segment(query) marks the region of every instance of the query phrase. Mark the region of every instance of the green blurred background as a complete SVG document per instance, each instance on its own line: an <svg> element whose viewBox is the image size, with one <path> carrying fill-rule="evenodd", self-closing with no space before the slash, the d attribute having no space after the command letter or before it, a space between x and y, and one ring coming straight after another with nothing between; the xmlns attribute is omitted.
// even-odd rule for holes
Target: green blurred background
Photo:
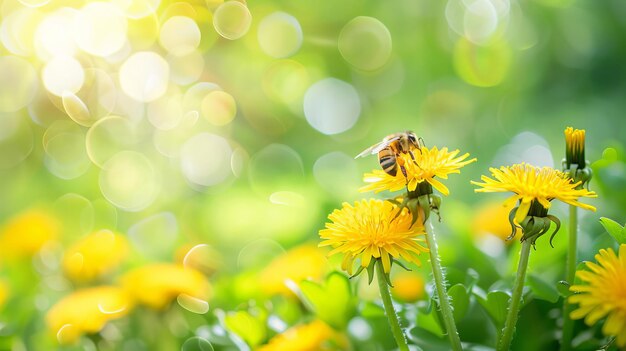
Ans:
<svg viewBox="0 0 626 351"><path fill-rule="evenodd" d="M427 145L457 149L479 159L446 182L451 191L441 208L441 253L445 265L464 274L469 267L480 273L483 290L512 271L517 259L515 245L506 245L476 219L487 204L502 197L475 195L469 181L488 173L488 168L522 162L559 168L565 152L563 130L568 126L586 130L587 159L593 164L594 177L590 187L600 195L591 202L599 211L581 215L581 259L590 259L599 248L611 245L597 219L603 215L624 223L626 204L625 110L626 4L622 1L543 0L353 1L255 1L245 4L232 1L69 1L1 0L2 29L0 56L0 223L31 207L44 208L59 217L63 233L51 254L58 259L64 247L91 231L106 228L128 235L132 249L125 268L155 261L175 261L178 249L208 243L213 251L204 260L218 262L214 281L227 280L217 291L216 307L229 310L254 297L254 283L240 285L224 277L254 276L274 258L293 246L316 241L328 214L342 203L373 195L359 193L363 173L377 167L376 157L354 160L353 156L391 133L410 129L422 137ZM54 264L42 271L27 263L18 274L0 263L10 299L23 308L37 309L31 315L41 317L58 296L74 289ZM552 248L541 239L531 259L531 268L552 283L561 279L566 233L563 229ZM518 333L537 333L548 308L539 304L525 310ZM537 349L551 343L517 338L517 349ZM14 331L30 345L29 337L43 332L39 322L31 329ZM554 214L565 215L566 207L556 205ZM10 325L12 316L5 310L2 320ZM21 274L28 283L12 284ZM471 332L462 331L462 337L472 341ZM50 276L64 281L49 285ZM30 286L27 292L11 286Z"/></svg>

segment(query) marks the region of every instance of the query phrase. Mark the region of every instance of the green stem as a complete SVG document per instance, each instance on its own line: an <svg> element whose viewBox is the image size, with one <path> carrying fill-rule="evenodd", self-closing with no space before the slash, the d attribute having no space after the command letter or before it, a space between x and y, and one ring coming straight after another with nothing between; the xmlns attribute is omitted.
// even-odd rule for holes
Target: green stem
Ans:
<svg viewBox="0 0 626 351"><path fill-rule="evenodd" d="M513 337L520 307L521 300L525 278L531 246L531 240L527 240L522 243L522 245L516 278L514 285L512 295L509 301L509 306L504 327L502 331L502 335L496 349L498 351L508 351Z"/></svg>
<svg viewBox="0 0 626 351"><path fill-rule="evenodd" d="M447 292L443 270L439 258L437 250L437 245L434 234L434 228L431 222L428 220L429 226L426 231L426 237L429 250L431 264L439 301L439 305L442 315L445 327L453 350L458 351L462 350L462 347L459 335L456 327L452 310Z"/></svg>
<svg viewBox="0 0 626 351"><path fill-rule="evenodd" d="M571 285L573 284L575 277L577 262L577 207L570 205L569 214L569 242L566 269L566 281ZM574 326L574 322L569 316L574 307L566 301L568 300L564 298L563 311L563 324L561 348L562 351L567 351L571 350L571 344L573 336Z"/></svg>
<svg viewBox="0 0 626 351"><path fill-rule="evenodd" d="M409 349L403 332L399 323L398 317L393 306L389 288L386 278L384 277L385 273L381 261L377 260L376 264L377 270L377 279L381 296L386 314L394 337L400 351L409 351Z"/></svg>

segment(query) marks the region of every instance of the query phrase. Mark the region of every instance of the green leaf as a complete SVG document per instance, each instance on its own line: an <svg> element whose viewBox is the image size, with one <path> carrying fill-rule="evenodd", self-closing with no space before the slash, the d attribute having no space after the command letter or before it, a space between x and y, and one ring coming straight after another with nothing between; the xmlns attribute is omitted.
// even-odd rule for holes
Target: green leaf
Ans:
<svg viewBox="0 0 626 351"><path fill-rule="evenodd" d="M475 294L479 303L485 310L492 320L498 329L503 327L506 316L510 296L507 292L501 291L492 291L487 294L486 298L479 294Z"/></svg>
<svg viewBox="0 0 626 351"><path fill-rule="evenodd" d="M420 327L414 327L409 330L407 337L417 346L429 351L446 351L450 350L450 345L448 341L441 335L436 335Z"/></svg>
<svg viewBox="0 0 626 351"><path fill-rule="evenodd" d="M375 303L368 301L367 301L363 303L363 304L360 311L360 315L365 318L378 318L385 317L385 313L383 307Z"/></svg>
<svg viewBox="0 0 626 351"><path fill-rule="evenodd" d="M625 227L614 221L610 219L605 217L601 217L600 222L608 233L620 244L626 244L626 231Z"/></svg>
<svg viewBox="0 0 626 351"><path fill-rule="evenodd" d="M417 326L422 329L427 331L432 334L438 337L442 337L445 335L442 321L437 310L437 305L434 299L430 299L429 303L427 307L422 306L417 308L421 313L417 313Z"/></svg>
<svg viewBox="0 0 626 351"><path fill-rule="evenodd" d="M318 318L335 328L340 329L345 329L349 321L355 313L356 307L356 301L352 295L349 279L344 275L338 272L332 272L326 279L324 286L311 281L304 281L300 283L300 287L305 303L309 305Z"/></svg>
<svg viewBox="0 0 626 351"><path fill-rule="evenodd" d="M553 303L557 302L559 298L559 293L555 286L545 281L538 276L534 274L528 274L526 282L530 288L535 298L547 301Z"/></svg>
<svg viewBox="0 0 626 351"><path fill-rule="evenodd" d="M460 284L456 284L448 290L448 294L453 308L453 312L454 318L457 323L464 317L468 309L470 301L468 292L464 285Z"/></svg>
<svg viewBox="0 0 626 351"><path fill-rule="evenodd" d="M574 293L569 290L570 285L567 281L561 280L563 281L559 281L556 285L556 288L558 292L561 297L566 298L572 295Z"/></svg>
<svg viewBox="0 0 626 351"><path fill-rule="evenodd" d="M265 319L261 316L255 316L247 311L228 312L224 318L224 323L226 328L240 337L251 347L254 348L264 342L267 336L265 325Z"/></svg>

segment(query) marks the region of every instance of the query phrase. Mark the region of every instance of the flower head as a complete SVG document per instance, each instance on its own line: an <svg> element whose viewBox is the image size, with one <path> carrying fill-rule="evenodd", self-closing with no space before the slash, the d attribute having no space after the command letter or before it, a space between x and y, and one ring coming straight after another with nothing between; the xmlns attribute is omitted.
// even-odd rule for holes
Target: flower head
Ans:
<svg viewBox="0 0 626 351"><path fill-rule="evenodd" d="M519 206L515 212L514 222L520 224L529 213L533 201L537 202L546 210L550 208L550 201L557 199L565 203L585 209L595 211L595 207L579 202L578 197L597 197L596 193L581 189L576 189L580 183L573 183L564 173L549 167L540 168L523 163L510 166L504 166L499 169L490 168L493 178L486 176L481 177L483 183L472 181L471 183L481 187L474 192L510 192L515 193L505 202L509 205L519 200Z"/></svg>
<svg viewBox="0 0 626 351"><path fill-rule="evenodd" d="M567 127L564 132L566 141L566 154L565 163L568 170L572 165L576 165L580 169L585 168L586 163L585 156L585 130L574 129L571 127Z"/></svg>
<svg viewBox="0 0 626 351"><path fill-rule="evenodd" d="M260 275L261 289L270 294L280 293L283 294L293 294L285 284L286 281L290 280L298 283L305 279L312 279L319 280L327 270L327 261L325 255L317 245L305 244L300 246L293 248L271 261L268 266L264 268Z"/></svg>
<svg viewBox="0 0 626 351"><path fill-rule="evenodd" d="M112 270L119 265L126 255L128 251L128 244L125 238L108 230L99 230L88 235L82 238L66 250L63 259L63 267L66 275L74 280L83 281L91 280Z"/></svg>
<svg viewBox="0 0 626 351"><path fill-rule="evenodd" d="M422 221L417 221L414 225L410 212L406 209L401 209L387 201L371 199L358 201L351 205L345 202L342 208L334 211L327 217L332 221L326 224L326 229L320 230L320 237L325 240L320 243L320 246L330 246L334 248L328 255L344 253L342 268L352 275L354 259L360 258L362 268L368 267L373 259L380 259L386 273L390 272L392 259L401 257L408 261L421 264L416 255L429 250L418 243L425 240L421 237L425 233Z"/></svg>
<svg viewBox="0 0 626 351"><path fill-rule="evenodd" d="M403 165L406 171L406 178L402 172L397 172L395 176L390 175L383 171L378 169L364 175L364 181L369 184L360 189L361 192L372 191L377 193L385 190L394 191L405 189L409 191L415 191L419 184L425 182L427 183L445 195L449 195L449 189L435 177L446 180L449 174L460 173L460 168L477 160L475 159L465 160L470 155L467 153L457 157L460 151L456 150L451 152L445 147L440 150L436 147L430 148L422 147L418 150L414 150L413 153L415 160L408 154L400 154L398 162Z"/></svg>
<svg viewBox="0 0 626 351"><path fill-rule="evenodd" d="M9 222L5 224L0 233L0 257L13 258L30 257L36 253L48 242L57 238L60 231L60 223L56 218L44 210L36 209L31 209L17 215L9 220Z"/></svg>
<svg viewBox="0 0 626 351"><path fill-rule="evenodd" d="M575 182L579 182L579 188L582 188L584 184L588 184L592 177L592 169L586 166L590 163L585 158L585 130L574 129L571 127L567 127L564 132L566 141L566 157L562 162L563 172L569 175L570 178Z"/></svg>
<svg viewBox="0 0 626 351"><path fill-rule="evenodd" d="M57 334L57 338L59 342L65 344L75 342L83 333L95 333L100 331L108 321L122 317L126 315L132 306L128 296L122 289L111 286L100 286L79 290L74 292L59 301L50 309L46 315L46 321L50 329Z"/></svg>
<svg viewBox="0 0 626 351"><path fill-rule="evenodd" d="M135 299L140 303L155 309L163 309L173 300L177 298L180 294L185 294L198 299L207 299L209 291L209 284L205 277L197 270L179 265L164 263L157 263L140 267L126 273L121 279L121 283L124 289Z"/></svg>
<svg viewBox="0 0 626 351"><path fill-rule="evenodd" d="M626 347L626 243L619 246L619 256L611 249L601 250L595 256L597 263L585 262L590 271L582 270L577 271L576 276L582 280L583 284L570 286L570 290L578 293L569 297L569 302L573 304L579 304L579 308L573 311L569 316L573 319L585 318L585 323L590 326L594 325L602 318L607 317L601 331L606 335L615 336L619 347Z"/></svg>
<svg viewBox="0 0 626 351"><path fill-rule="evenodd" d="M337 332L321 321L317 320L310 323L291 327L284 332L275 336L269 341L267 345L262 346L259 351L289 350L312 351L325 351L343 349L338 347L337 342L342 343Z"/></svg>

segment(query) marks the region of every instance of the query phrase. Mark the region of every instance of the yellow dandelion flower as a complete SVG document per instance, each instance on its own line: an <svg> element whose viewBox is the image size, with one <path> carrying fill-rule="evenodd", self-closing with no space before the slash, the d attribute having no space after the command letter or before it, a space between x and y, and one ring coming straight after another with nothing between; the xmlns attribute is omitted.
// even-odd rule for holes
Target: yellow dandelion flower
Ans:
<svg viewBox="0 0 626 351"><path fill-rule="evenodd" d="M549 167L540 168L524 163L511 166L503 166L499 169L490 168L490 172L495 179L485 176L480 177L483 183L472 181L472 184L483 187L475 190L475 192L510 192L515 193L504 204L512 204L519 201L519 206L515 215L514 221L519 224L528 214L532 202L536 201L545 209L550 209L550 201L557 199L568 204L595 211L595 207L579 202L578 197L597 197L596 193L582 189L576 189L580 182L574 183L562 172Z"/></svg>
<svg viewBox="0 0 626 351"><path fill-rule="evenodd" d="M119 265L127 255L128 249L128 245L127 241L124 237L109 230L99 230L88 235L82 238L65 251L62 263L65 274L70 278L79 281L88 281L107 273L111 271Z"/></svg>
<svg viewBox="0 0 626 351"><path fill-rule="evenodd" d="M414 272L403 271L395 275L392 279L392 284L391 293L398 299L405 302L412 303L418 301L426 296L425 289L425 281L420 275Z"/></svg>
<svg viewBox="0 0 626 351"><path fill-rule="evenodd" d="M56 218L44 210L38 209L31 209L17 215L12 218L5 224L0 233L0 257L18 259L24 257L30 257L36 253L48 242L54 240L59 236L60 228L60 223Z"/></svg>
<svg viewBox="0 0 626 351"><path fill-rule="evenodd" d="M619 347L626 347L626 243L619 246L619 256L611 249L606 250L602 249L595 256L597 263L585 262L590 271L581 270L576 272L576 276L582 280L584 284L571 286L570 290L577 293L569 297L568 301L573 304L579 304L579 308L573 311L569 316L573 319L585 318L585 323L590 326L594 325L601 319L606 317L601 331L608 336L615 336Z"/></svg>
<svg viewBox="0 0 626 351"><path fill-rule="evenodd" d="M83 333L97 333L111 320L125 316L129 311L132 306L127 294L121 288L110 286L99 286L75 291L56 303L46 314L46 321L48 326L52 332L56 333L58 341L63 344L74 343Z"/></svg>
<svg viewBox="0 0 626 351"><path fill-rule="evenodd" d="M467 161L468 153L458 156L460 151L456 150L451 152L445 147L440 150L436 147L431 148L423 147L413 152L415 158L414 162L409 154L400 154L398 162L404 165L407 174L405 178L403 173L398 171L395 176L390 175L382 170L375 170L364 175L364 181L369 184L358 190L362 192L373 191L377 193L385 190L392 191L396 191L408 188L409 191L415 191L419 184L426 182L446 196L449 194L449 189L436 178L447 179L449 174L460 173L460 168L477 160L474 158Z"/></svg>
<svg viewBox="0 0 626 351"><path fill-rule="evenodd" d="M586 164L585 155L585 130L574 129L571 127L567 127L564 132L566 141L566 163L568 170L572 164L576 164L580 169L584 168Z"/></svg>
<svg viewBox="0 0 626 351"><path fill-rule="evenodd" d="M425 232L422 221L418 220L412 226L412 216L407 209L402 209L398 214L399 208L387 201L371 199L354 202L354 206L344 202L342 209L335 210L328 217L332 222L326 224L326 229L321 230L319 234L323 240L319 246L330 246L334 248L328 255L343 253L342 268L352 275L353 261L360 257L362 267L368 267L372 259L380 259L386 273L390 272L392 258L403 258L408 261L420 264L419 260L416 256L429 250L418 243L424 241L423 236Z"/></svg>
<svg viewBox="0 0 626 351"><path fill-rule="evenodd" d="M326 351L342 349L341 345L347 346L344 338L342 339L338 333L333 330L327 325L321 321L315 320L313 322L292 327L288 329L284 332L275 336L265 345L259 348L258 351L281 351L285 350L310 351Z"/></svg>
<svg viewBox="0 0 626 351"><path fill-rule="evenodd" d="M156 263L137 268L126 273L121 279L121 285L130 295L140 303L155 309L162 309L168 306L171 301L175 299L181 294L185 294L195 298L204 300L208 298L209 290L209 284L205 276L195 269L185 267L180 265L165 263Z"/></svg>
<svg viewBox="0 0 626 351"><path fill-rule="evenodd" d="M269 265L262 270L259 276L260 285L263 291L269 294L275 294L277 293L290 295L293 292L284 284L288 279L297 283L303 280L308 279L319 280L327 272L328 268L327 260L323 252L315 245L305 244L291 249L273 260Z"/></svg>

